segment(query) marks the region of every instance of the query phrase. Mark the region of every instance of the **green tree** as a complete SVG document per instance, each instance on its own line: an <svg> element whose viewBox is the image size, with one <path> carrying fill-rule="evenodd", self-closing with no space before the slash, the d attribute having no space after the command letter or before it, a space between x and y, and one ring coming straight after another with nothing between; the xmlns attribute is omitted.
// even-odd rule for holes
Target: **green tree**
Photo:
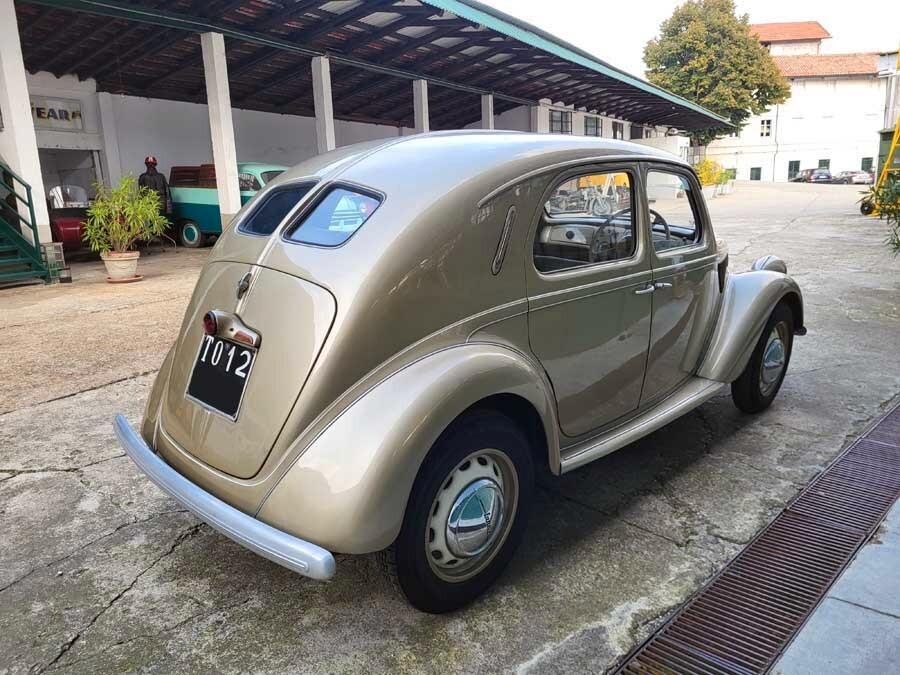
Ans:
<svg viewBox="0 0 900 675"><path fill-rule="evenodd" d="M647 43L644 52L648 80L653 83L702 105L742 128L751 114L761 114L773 105L783 102L789 97L790 89L767 51L750 32L747 14L737 17L733 0L690 0L675 9L671 17L662 23L659 37ZM691 139L702 146L730 132L726 127L692 132Z"/></svg>

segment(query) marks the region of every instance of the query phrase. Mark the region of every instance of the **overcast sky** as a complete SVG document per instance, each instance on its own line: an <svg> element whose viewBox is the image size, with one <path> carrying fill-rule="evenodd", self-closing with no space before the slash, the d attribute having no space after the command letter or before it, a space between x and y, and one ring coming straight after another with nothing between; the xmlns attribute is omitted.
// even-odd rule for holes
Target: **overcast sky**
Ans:
<svg viewBox="0 0 900 675"><path fill-rule="evenodd" d="M643 49L648 40L656 36L662 21L670 16L677 3L672 0L633 0L623 3L605 2L594 0L480 0L486 4L531 23L589 52L617 67L639 76L644 77ZM748 13L751 23L818 20L833 37L823 42L823 52L838 53L857 51L893 51L900 45L900 0L737 0L738 13Z"/></svg>

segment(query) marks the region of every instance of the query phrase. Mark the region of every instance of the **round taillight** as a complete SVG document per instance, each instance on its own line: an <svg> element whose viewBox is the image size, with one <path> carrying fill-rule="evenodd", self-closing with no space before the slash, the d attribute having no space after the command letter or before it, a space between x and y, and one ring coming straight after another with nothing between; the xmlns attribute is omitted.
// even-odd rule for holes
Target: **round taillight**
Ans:
<svg viewBox="0 0 900 675"><path fill-rule="evenodd" d="M204 315L203 320L203 327L206 334L211 335L215 335L218 329L216 316L213 312L209 311Z"/></svg>

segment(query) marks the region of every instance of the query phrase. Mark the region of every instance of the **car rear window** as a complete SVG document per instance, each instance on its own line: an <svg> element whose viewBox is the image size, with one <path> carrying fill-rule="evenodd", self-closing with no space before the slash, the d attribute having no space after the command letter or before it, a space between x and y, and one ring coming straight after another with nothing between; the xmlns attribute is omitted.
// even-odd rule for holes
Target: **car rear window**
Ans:
<svg viewBox="0 0 900 675"><path fill-rule="evenodd" d="M267 184L276 178L285 171L281 169L279 170L271 170L262 172L261 175L264 184Z"/></svg>
<svg viewBox="0 0 900 675"><path fill-rule="evenodd" d="M239 231L251 234L262 235L270 235L313 186L311 183L284 187L273 191L264 197L262 201L239 226Z"/></svg>
<svg viewBox="0 0 900 675"><path fill-rule="evenodd" d="M317 203L287 235L288 239L293 242L333 247L343 244L366 222L380 205L381 199L374 194L336 185L326 192Z"/></svg>

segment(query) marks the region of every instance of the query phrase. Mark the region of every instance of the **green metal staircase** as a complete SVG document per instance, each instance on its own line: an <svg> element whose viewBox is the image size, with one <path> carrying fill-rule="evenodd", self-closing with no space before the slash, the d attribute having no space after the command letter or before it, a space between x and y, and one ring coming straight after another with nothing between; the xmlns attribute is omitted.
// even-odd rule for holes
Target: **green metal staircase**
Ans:
<svg viewBox="0 0 900 675"><path fill-rule="evenodd" d="M43 260L33 206L31 186L27 183L6 165L0 161L0 283L33 279L49 280L49 272ZM31 239L23 235L25 228L31 231ZM28 213L27 217L22 216L23 211Z"/></svg>

